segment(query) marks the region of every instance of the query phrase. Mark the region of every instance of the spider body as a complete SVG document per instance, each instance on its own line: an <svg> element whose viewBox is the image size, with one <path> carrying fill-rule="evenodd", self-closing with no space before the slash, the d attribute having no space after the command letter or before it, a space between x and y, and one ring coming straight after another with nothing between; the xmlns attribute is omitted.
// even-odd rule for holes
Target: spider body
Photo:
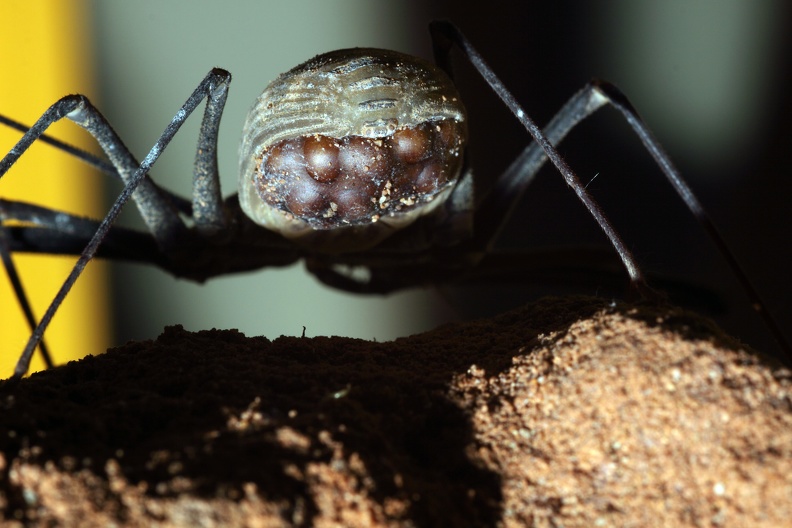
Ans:
<svg viewBox="0 0 792 528"><path fill-rule="evenodd" d="M457 188L467 134L465 110L455 86L443 71L424 60L391 51L361 48L336 51L318 56L284 74L267 87L251 109L244 126L240 151L239 202L244 212L257 223L315 250L333 253L370 248L423 215L429 214Z"/></svg>
<svg viewBox="0 0 792 528"><path fill-rule="evenodd" d="M40 138L73 153L124 181L124 189L103 221L99 222L23 203L0 200L0 253L23 309L27 306L24 288L16 276L9 251L80 254L77 264L38 325L27 315L35 329L14 373L17 378L25 374L32 355L55 311L90 259L97 255L152 263L180 277L201 281L223 274L295 263L302 258L313 275L331 286L353 292L388 292L406 287L502 274L523 278L531 273L530 263L519 254L505 255L492 250L503 225L542 165L550 160L602 229L626 271L634 290L647 298L656 298L637 263L595 201L554 147L579 122L608 104L622 114L679 195L714 241L781 344L785 339L731 252L662 148L622 93L607 83L594 81L575 94L543 130L539 129L459 30L449 23L437 22L430 27L437 66L391 51L364 49L343 50L321 55L287 72L265 89L247 116L240 153L239 194L222 199L217 168L217 134L231 74L214 68L191 95L142 162L138 162L103 117L84 96L67 96L56 103L29 129L0 115L1 122L27 132L0 163L2 177L31 144ZM464 156L467 127L464 108L450 78L449 52L456 45L533 139L485 196L474 196L472 174ZM206 106L198 140L191 202L163 190L147 174L185 120L206 99ZM92 134L109 159L109 163L44 136L47 127L65 116ZM112 226L123 206L131 197L149 230L145 233Z"/></svg>

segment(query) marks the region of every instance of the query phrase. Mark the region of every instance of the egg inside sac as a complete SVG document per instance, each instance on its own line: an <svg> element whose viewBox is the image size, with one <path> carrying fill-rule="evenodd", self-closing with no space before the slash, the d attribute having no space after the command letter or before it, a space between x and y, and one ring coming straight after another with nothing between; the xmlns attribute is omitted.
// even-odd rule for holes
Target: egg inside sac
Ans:
<svg viewBox="0 0 792 528"><path fill-rule="evenodd" d="M432 201L437 194L455 181L461 168L464 128L452 120L440 120L397 129L389 136L372 138L354 135L337 138L319 134L281 140L263 150L256 175L256 188L260 197L268 204L305 221L315 229L331 229L335 227L375 222L383 216L408 211Z"/></svg>

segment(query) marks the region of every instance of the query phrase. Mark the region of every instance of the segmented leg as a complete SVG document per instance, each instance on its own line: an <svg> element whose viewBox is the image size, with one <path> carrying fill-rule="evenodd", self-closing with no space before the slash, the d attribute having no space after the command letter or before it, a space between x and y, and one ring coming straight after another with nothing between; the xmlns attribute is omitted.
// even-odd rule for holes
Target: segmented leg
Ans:
<svg viewBox="0 0 792 528"><path fill-rule="evenodd" d="M534 140L496 182L493 191L480 205L476 212L476 243L490 249L514 208L542 165L549 159L593 216L615 249L628 273L632 284L644 295L653 296L634 257L613 228L604 213L554 147L580 122L608 103L621 113L697 221L709 235L739 281L755 309L761 316L788 358L792 360L792 349L780 328L736 258L698 200L655 137L622 92L609 83L598 81L590 83L574 96L556 115L544 130L539 129L455 25L439 20L430 25L437 64L451 72L449 55L452 44L457 45L469 61L531 135Z"/></svg>
<svg viewBox="0 0 792 528"><path fill-rule="evenodd" d="M201 130L196 168L196 202L207 208L194 213L197 223L211 231L217 225L223 225L222 201L217 181L216 152L217 131L230 80L230 73L215 68L208 74L181 108L142 162L138 163L99 111L94 108L84 96L68 96L55 103L22 138L0 162L0 177L4 175L33 142L40 138L51 124L66 117L84 128L95 138L125 183L125 187L91 238L68 277L58 292L31 336L16 366L13 377L19 379L27 372L32 355L44 332L59 306L90 260L94 257L125 203L132 197L152 234L163 252L175 251L190 235L179 215L179 211L157 187L146 177L150 169L185 121L206 97L207 108Z"/></svg>

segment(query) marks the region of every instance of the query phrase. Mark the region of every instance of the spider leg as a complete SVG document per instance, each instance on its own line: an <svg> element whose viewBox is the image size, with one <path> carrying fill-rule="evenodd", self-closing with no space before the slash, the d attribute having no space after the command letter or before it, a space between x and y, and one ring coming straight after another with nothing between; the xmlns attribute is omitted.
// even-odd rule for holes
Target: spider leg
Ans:
<svg viewBox="0 0 792 528"><path fill-rule="evenodd" d="M123 179L116 168L112 163L85 150L62 141L46 134L43 134L38 137L37 141L45 143L75 157L81 161L106 174L113 177L123 183ZM191 202L165 189L160 187L151 179L147 175L148 184L157 187L159 193L167 196L169 201L183 214L192 215ZM0 124L5 125L22 133L26 133L31 127L3 115L0 115Z"/></svg>
<svg viewBox="0 0 792 528"><path fill-rule="evenodd" d="M19 379L27 372L32 355L45 330L61 303L88 263L96 254L99 246L107 235L125 203L133 196L144 220L163 251L178 247L189 234L187 228L179 217L178 212L162 193L145 178L148 172L184 122L204 99L208 97L208 105L214 105L216 113L222 111L223 96L217 97L217 92L226 92L231 75L224 70L214 69L204 79L181 108L142 162L139 165L109 124L84 96L68 96L55 103L22 138L0 162L0 177L2 177L35 140L52 124L65 116L87 130L97 141L123 179L125 187L91 238L71 272L58 292L31 336L18 362L13 375L13 379ZM202 138L205 129L216 131L216 125L202 126ZM212 159L204 161L211 166Z"/></svg>
<svg viewBox="0 0 792 528"><path fill-rule="evenodd" d="M632 286L646 298L655 298L659 295L649 288L641 270L632 254L610 223L598 204L588 192L577 176L560 155L547 137L526 113L512 95L456 26L446 21L435 21L430 24L430 29L436 62L450 73L450 50L453 44L457 45L472 65L512 112L547 156L595 219L618 254L629 275Z"/></svg>
<svg viewBox="0 0 792 528"><path fill-rule="evenodd" d="M449 52L452 44L456 44L479 73L528 131L535 141L525 149L498 180L492 193L484 199L476 211L476 225L481 225L474 236L480 247L491 248L509 215L545 161L550 160L594 217L616 250L630 276L631 282L644 294L651 291L646 286L645 280L634 258L599 207L553 146L559 142L581 121L606 104L610 104L621 113L693 215L713 241L751 301L753 307L763 319L789 360L792 360L792 348L780 328L736 258L694 194L652 133L623 93L611 84L600 81L591 82L573 97L556 115L544 130L540 130L529 117L460 31L451 22L439 21L430 25L437 63L450 72Z"/></svg>
<svg viewBox="0 0 792 528"><path fill-rule="evenodd" d="M608 291L617 296L623 292L625 276L621 263L613 251L603 247L567 247L524 250L496 249L486 252L479 263L459 278L466 283L491 285L497 283L508 285L521 284L533 284L540 287L548 284L571 287L576 293L596 283L598 296ZM724 313L727 308L722 298L712 290L672 275L653 273L650 269L646 274L650 283L660 289L672 302L712 314Z"/></svg>
<svg viewBox="0 0 792 528"><path fill-rule="evenodd" d="M687 207L714 243L758 313L788 356L792 358L792 350L783 333L732 251L693 192L684 180L672 161L623 93L610 83L595 79L572 97L544 129L545 134L553 144L557 144L579 123L605 105L611 105L620 112L636 134ZM491 248L509 216L540 168L548 159L545 153L534 143L527 147L497 181L492 193L485 198L476 212L478 225L482 228L474 234L483 247ZM499 216L493 211L507 211L507 215Z"/></svg>
<svg viewBox="0 0 792 528"><path fill-rule="evenodd" d="M216 88L207 93L207 102L199 134L198 145L194 167L192 216L197 230L203 236L215 236L226 231L229 223L220 188L217 157L217 142L220 121L228 93L227 87L230 80L230 73L221 89Z"/></svg>
<svg viewBox="0 0 792 528"><path fill-rule="evenodd" d="M22 309L25 318L32 333L35 329L36 325L36 320L29 301L15 265L11 256L11 250L9 241L7 237L5 228L0 228L0 258L6 271L9 281ZM39 344L41 355L47 368L52 368L53 364L52 357L44 340L42 339Z"/></svg>
<svg viewBox="0 0 792 528"><path fill-rule="evenodd" d="M122 179L113 165L107 161L96 156L84 150L59 140L46 134L43 134L38 137L38 141L48 144L73 156L101 171L117 178ZM31 127L0 114L0 123L20 132L27 133Z"/></svg>
<svg viewBox="0 0 792 528"><path fill-rule="evenodd" d="M20 252L61 255L80 255L100 225L98 220L75 215L24 202L5 200L0 197L0 213L5 220L11 219L23 225L3 227L1 234L5 237L6 247L11 253ZM156 242L150 234L114 225L103 241L97 253L96 257L119 259L148 263L167 268L167 259L157 246Z"/></svg>

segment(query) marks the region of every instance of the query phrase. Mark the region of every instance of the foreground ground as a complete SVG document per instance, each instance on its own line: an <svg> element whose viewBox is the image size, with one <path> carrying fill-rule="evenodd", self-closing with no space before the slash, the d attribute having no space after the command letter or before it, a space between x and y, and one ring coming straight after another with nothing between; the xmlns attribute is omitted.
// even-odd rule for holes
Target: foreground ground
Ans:
<svg viewBox="0 0 792 528"><path fill-rule="evenodd" d="M235 331L188 332L170 327L155 341L130 344L0 389L0 510L7 526L544 526L792 526L792 378L789 371L761 361L697 316L674 308L612 304L588 298L548 299L489 320L445 326L428 333L381 344L344 338L247 338Z"/></svg>

